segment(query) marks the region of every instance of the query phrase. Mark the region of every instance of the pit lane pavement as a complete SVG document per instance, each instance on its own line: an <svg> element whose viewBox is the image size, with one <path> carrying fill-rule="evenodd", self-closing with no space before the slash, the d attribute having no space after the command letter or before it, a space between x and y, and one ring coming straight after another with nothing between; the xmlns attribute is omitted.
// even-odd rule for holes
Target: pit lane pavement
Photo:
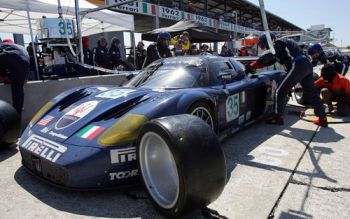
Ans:
<svg viewBox="0 0 350 219"><path fill-rule="evenodd" d="M253 125L227 139L222 145L226 156L229 178L226 186L220 197L208 207L217 211L220 215L231 218L349 218L350 212L350 135L348 131L349 124L331 124L329 128L319 128L309 122L301 120L295 115L285 115L285 126L275 126L267 125L262 122ZM0 218L94 218L98 217L109 218L164 218L154 208L146 197L145 190L141 187L130 190L126 192L115 190L78 192L59 189L46 184L27 173L21 166L19 150L15 145L0 151ZM198 218L205 218L199 210L183 217L187 219Z"/></svg>

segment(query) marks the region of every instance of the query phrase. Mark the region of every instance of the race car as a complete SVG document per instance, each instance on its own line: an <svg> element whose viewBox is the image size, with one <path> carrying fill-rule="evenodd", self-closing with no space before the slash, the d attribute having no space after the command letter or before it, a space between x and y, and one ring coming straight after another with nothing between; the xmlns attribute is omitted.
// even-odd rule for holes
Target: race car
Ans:
<svg viewBox="0 0 350 219"><path fill-rule="evenodd" d="M73 189L90 189L129 186L139 183L139 172L136 160L136 142L140 129L149 121L158 118L181 114L191 114L203 119L221 140L258 120L273 114L274 96L275 90L285 74L284 71L275 70L246 75L242 64L232 58L212 56L186 56L167 58L155 61L137 74L126 84L120 87L104 86L84 86L68 90L48 102L33 118L23 133L19 143L23 166L33 174L55 185Z"/></svg>

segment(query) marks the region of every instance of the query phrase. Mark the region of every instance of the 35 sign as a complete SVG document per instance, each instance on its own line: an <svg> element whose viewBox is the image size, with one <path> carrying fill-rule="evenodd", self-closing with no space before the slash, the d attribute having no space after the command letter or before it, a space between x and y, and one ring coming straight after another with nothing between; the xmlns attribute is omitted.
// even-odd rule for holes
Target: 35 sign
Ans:
<svg viewBox="0 0 350 219"><path fill-rule="evenodd" d="M63 35L66 35L67 33L68 36L73 35L73 26L71 22L66 22L62 20L62 22L61 20L58 24L59 28L59 33Z"/></svg>
<svg viewBox="0 0 350 219"><path fill-rule="evenodd" d="M74 29L73 20L69 19L55 18L42 18L44 19L40 19L39 34L40 38L42 39L63 38L74 38Z"/></svg>

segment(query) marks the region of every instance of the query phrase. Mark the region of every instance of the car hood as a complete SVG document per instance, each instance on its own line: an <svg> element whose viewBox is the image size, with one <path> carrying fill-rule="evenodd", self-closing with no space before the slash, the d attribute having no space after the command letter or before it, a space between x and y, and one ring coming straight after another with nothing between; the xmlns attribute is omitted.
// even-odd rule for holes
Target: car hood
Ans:
<svg viewBox="0 0 350 219"><path fill-rule="evenodd" d="M37 121L32 127L32 132L39 134L44 137L59 142L64 142L73 135L90 125L97 127L101 127L105 129L113 124L140 104L156 97L164 96L164 92L150 89L115 88L83 96L82 98L69 98L66 100L52 106L50 110Z"/></svg>

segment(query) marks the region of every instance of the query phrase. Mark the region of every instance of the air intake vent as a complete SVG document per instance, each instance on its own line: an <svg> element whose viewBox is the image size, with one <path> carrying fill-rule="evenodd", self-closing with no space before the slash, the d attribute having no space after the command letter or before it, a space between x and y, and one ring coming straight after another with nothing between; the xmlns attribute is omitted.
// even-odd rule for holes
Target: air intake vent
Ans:
<svg viewBox="0 0 350 219"><path fill-rule="evenodd" d="M136 106L141 103L147 100L149 98L142 98L142 96L141 96L134 98L118 105L119 106L114 107L107 111L102 114L93 121L94 122L100 121L103 120L108 120L110 119L122 117L125 114L131 110Z"/></svg>
<svg viewBox="0 0 350 219"><path fill-rule="evenodd" d="M81 90L77 91L76 91L64 98L60 101L63 104L59 104L59 111L61 111L63 110L74 103L90 95L90 93L86 92L84 92Z"/></svg>

